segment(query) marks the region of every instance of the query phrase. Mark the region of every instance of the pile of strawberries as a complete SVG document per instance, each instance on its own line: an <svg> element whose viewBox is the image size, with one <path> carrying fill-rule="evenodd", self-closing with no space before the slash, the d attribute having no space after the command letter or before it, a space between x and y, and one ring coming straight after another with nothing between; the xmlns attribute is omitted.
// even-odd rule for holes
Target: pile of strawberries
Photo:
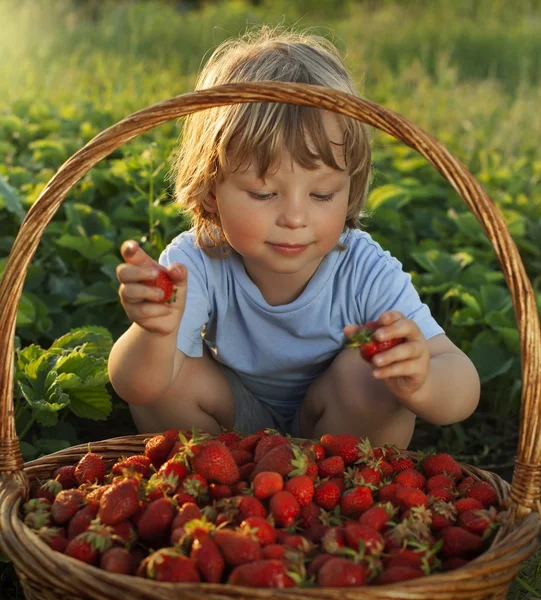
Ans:
<svg viewBox="0 0 541 600"><path fill-rule="evenodd" d="M90 450L76 465L59 467L48 481L35 481L31 498L23 505L23 520L53 549L107 571L138 576L159 581L220 583L258 587L328 586L335 587L389 584L458 568L485 550L502 518L494 486L464 475L456 461L448 454L419 455L414 459L393 447L372 448L368 442L349 434L324 435L317 441L292 439L270 429L247 435L227 431L214 437L195 431L171 430L146 440L144 454L124 457L112 465Z"/></svg>

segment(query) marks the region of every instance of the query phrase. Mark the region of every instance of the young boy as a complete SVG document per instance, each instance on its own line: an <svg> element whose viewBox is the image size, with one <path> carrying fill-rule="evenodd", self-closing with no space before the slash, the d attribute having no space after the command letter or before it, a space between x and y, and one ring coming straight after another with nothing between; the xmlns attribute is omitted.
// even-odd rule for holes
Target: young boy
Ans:
<svg viewBox="0 0 541 600"><path fill-rule="evenodd" d="M174 239L160 258L161 267L133 241L126 241L120 249L125 262L117 268L120 299L133 324L114 346L109 361L110 380L118 394L129 404L136 425L142 433L194 426L213 433L233 427L244 433L271 426L296 437L317 438L325 433L349 432L369 439L373 445L394 444L406 449L411 439L417 415L435 424L450 424L467 418L478 405L480 386L475 366L446 336L419 297L402 265L358 227L368 189L371 161L368 128L363 124L323 110L276 103L234 105L200 112L187 118L182 146L175 166L177 202L191 215L193 228ZM197 82L198 90L229 82L271 80L321 85L352 94L357 92L334 47L324 39L293 33L277 33L267 28L221 45L210 58ZM345 343L365 322L378 320L377 339L405 338L405 342L378 355L369 363ZM146 284L164 267L176 286L176 299L171 305L160 303L161 291Z"/></svg>

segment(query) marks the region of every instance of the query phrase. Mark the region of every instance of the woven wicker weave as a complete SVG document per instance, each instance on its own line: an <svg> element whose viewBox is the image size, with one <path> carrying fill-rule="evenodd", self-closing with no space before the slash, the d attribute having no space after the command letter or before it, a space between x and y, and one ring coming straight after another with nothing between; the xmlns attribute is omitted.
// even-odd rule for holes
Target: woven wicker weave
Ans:
<svg viewBox="0 0 541 600"><path fill-rule="evenodd" d="M229 597L246 599L299 598L358 600L422 599L433 600L505 598L509 583L520 570L522 562L536 550L540 525L541 503L541 442L539 414L541 407L541 331L533 291L517 249L497 208L466 168L432 137L397 114L374 103L332 90L301 84L261 82L225 85L176 97L141 110L101 133L63 164L28 212L12 248L0 288L0 468L0 545L13 562L28 600L116 599L153 600L172 598L198 600ZM464 472L494 484L507 510L507 519L488 551L460 569L446 573L386 586L353 588L295 588L284 590L266 590L215 584L165 584L139 578L108 573L51 550L19 518L19 506L28 496L30 482L37 477L47 478L58 465L73 464L87 452L87 445L81 445L23 464L16 432L13 409L14 343L16 316L27 269L45 229L68 192L93 166L117 148L153 127L203 109L238 103L263 101L282 102L323 108L356 118L397 138L424 156L454 187L482 225L493 246L512 295L521 343L523 389L519 440L512 484L508 484L495 474L462 464ZM141 453L146 435L136 435L94 442L91 448L112 462L119 456Z"/></svg>

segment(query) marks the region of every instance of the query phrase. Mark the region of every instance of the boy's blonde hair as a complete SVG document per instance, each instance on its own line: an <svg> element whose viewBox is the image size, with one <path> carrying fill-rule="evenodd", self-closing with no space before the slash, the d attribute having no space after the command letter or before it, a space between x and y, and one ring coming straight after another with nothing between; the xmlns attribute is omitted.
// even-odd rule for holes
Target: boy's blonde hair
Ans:
<svg viewBox="0 0 541 600"><path fill-rule="evenodd" d="M305 169L316 169L319 160L332 168L339 169L322 122L323 110L316 108L271 102L238 104L205 110L187 117L184 125L183 140L175 157L172 174L175 181L175 201L191 218L198 244L207 254L221 256L231 250L223 234L218 213L208 213L204 205L215 179L227 170L237 168L247 160L254 160L258 168L258 176L263 178L271 166L276 164L283 149L287 149L297 163ZM354 85L335 46L323 37L292 31L282 31L264 26L222 43L213 53L197 79L196 90L227 83L270 80L318 85L357 95ZM342 122L345 134L343 153L352 179L345 227L358 228L370 181L371 169L371 152L368 126L355 120L337 115ZM235 142L235 155L232 160L228 153L233 138Z"/></svg>

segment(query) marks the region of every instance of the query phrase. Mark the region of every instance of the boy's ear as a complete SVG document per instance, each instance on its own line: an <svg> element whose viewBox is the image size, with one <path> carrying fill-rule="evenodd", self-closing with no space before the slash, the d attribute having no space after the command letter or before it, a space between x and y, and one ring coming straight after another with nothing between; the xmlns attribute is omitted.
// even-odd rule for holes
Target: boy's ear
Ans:
<svg viewBox="0 0 541 600"><path fill-rule="evenodd" d="M203 205L206 211L210 213L217 213L218 211L216 197L213 191L211 190L203 201Z"/></svg>

